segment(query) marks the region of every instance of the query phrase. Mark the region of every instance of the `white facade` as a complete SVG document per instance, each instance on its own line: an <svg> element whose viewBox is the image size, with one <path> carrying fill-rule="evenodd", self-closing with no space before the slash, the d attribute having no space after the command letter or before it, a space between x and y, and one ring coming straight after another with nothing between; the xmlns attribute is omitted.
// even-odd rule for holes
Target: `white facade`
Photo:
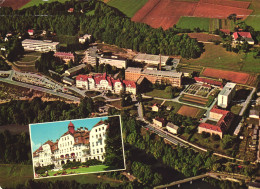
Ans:
<svg viewBox="0 0 260 189"><path fill-rule="evenodd" d="M102 120L93 127L91 131L81 128L77 130L74 130L74 125L70 122L68 127L68 131L65 133L54 143L52 141L48 141L33 153L33 163L35 167L42 166L46 166L52 164L56 165L54 166L65 164L71 161L85 162L91 159L96 159L104 162L105 144L105 139L107 126Z"/></svg>
<svg viewBox="0 0 260 189"><path fill-rule="evenodd" d="M126 68L127 64L126 66L126 60L122 60L109 58L99 58L99 63L102 64L108 64L112 66L114 66L118 68Z"/></svg>
<svg viewBox="0 0 260 189"><path fill-rule="evenodd" d="M179 127L175 125L174 124L169 122L168 124L167 122L166 128L168 131L174 134L177 134L178 133L178 129Z"/></svg>
<svg viewBox="0 0 260 189"><path fill-rule="evenodd" d="M227 107L231 100L234 96L235 94L235 90L236 84L234 83L228 82L219 94L218 97L218 106L223 108L227 108Z"/></svg>
<svg viewBox="0 0 260 189"><path fill-rule="evenodd" d="M94 158L101 161L104 161L104 155L103 155L105 152L105 145L106 131L107 125L103 124L102 124L93 128L90 132L90 147L92 160Z"/></svg>
<svg viewBox="0 0 260 189"><path fill-rule="evenodd" d="M26 40L22 41L22 46L23 46L25 50L37 51L44 52L54 51L55 53L58 49L59 51L59 42L55 42L47 41L38 40L24 39Z"/></svg>

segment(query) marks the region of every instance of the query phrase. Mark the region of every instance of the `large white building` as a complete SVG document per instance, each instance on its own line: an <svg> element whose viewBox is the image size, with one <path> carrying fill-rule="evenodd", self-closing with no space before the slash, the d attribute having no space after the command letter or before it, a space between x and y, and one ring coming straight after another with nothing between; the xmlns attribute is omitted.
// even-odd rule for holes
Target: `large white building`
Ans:
<svg viewBox="0 0 260 189"><path fill-rule="evenodd" d="M222 108L227 108L228 105L233 97L234 97L235 93L236 89L235 91L236 84L234 83L228 82L221 91L218 95L218 106Z"/></svg>
<svg viewBox="0 0 260 189"><path fill-rule="evenodd" d="M59 50L59 42L54 42L46 40L38 40L26 39L22 41L22 46L23 46L25 50L37 51L44 52L54 51L55 52Z"/></svg>
<svg viewBox="0 0 260 189"><path fill-rule="evenodd" d="M99 64L110 64L108 65L114 66L121 69L122 68L126 69L125 68L127 67L127 63L126 60L120 59L116 58L118 57L112 58L114 57L108 58L101 57L100 59L99 57Z"/></svg>
<svg viewBox="0 0 260 189"><path fill-rule="evenodd" d="M78 75L76 78L76 87L79 88L90 90L108 90L114 93L120 94L119 93L122 91L124 91L128 93L136 94L136 86L135 82L131 81L124 80L122 81L118 79L116 80L104 73L105 74L87 75Z"/></svg>
<svg viewBox="0 0 260 189"><path fill-rule="evenodd" d="M52 164L57 165L61 165L71 161L85 162L91 159L96 159L102 161L104 161L105 146L106 130L108 126L103 121L99 121L90 131L86 128L82 127L76 130L74 125L71 121L68 126L68 131L64 133L61 137L54 142L49 140L46 142L38 149L33 153L33 163L35 167L42 166L46 166Z"/></svg>
<svg viewBox="0 0 260 189"><path fill-rule="evenodd" d="M136 55L133 60L138 62L142 62L150 64L158 65L161 61L161 65L164 66L165 66L167 61L169 60L169 56L167 56L148 54L146 54L140 53Z"/></svg>

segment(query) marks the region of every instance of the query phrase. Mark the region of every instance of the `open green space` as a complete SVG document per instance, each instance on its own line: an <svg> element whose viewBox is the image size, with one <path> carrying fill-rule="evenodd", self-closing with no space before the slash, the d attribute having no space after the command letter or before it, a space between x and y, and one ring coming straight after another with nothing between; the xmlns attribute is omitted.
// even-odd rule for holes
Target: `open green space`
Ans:
<svg viewBox="0 0 260 189"><path fill-rule="evenodd" d="M251 15L247 17L247 20L246 18L245 23L253 27L256 31L260 31L260 23L259 25L260 21L260 1L258 0L251 0L251 6L250 4L249 9L252 9L253 11ZM246 0L241 0L244 1Z"/></svg>
<svg viewBox="0 0 260 189"><path fill-rule="evenodd" d="M87 16L91 16L94 15L95 11L96 10L92 10L86 13Z"/></svg>
<svg viewBox="0 0 260 189"><path fill-rule="evenodd" d="M33 179L33 169L32 165L9 164L0 164L0 183L1 187L16 187L17 184L23 184L27 181L31 179ZM90 174L84 175L78 175L66 177L60 177L54 178L56 177L40 180L38 181L41 182L45 182L52 181L54 182L58 180L65 180L70 181L74 180L82 184L86 184L88 183L92 184L103 183L108 183L112 185L113 186L118 186L120 183L120 181L105 177L106 176L101 176L100 178L96 177L99 175L95 174Z"/></svg>
<svg viewBox="0 0 260 189"><path fill-rule="evenodd" d="M182 59L182 64L179 65L185 64L185 66L189 65L194 66L199 66L210 67L214 68L221 69L236 71L240 71L258 73L260 72L259 61L259 59L257 59L253 58L254 52L250 52L246 54L242 52L240 53L229 52L224 48L220 45L208 44L204 44L204 46L205 52L197 59Z"/></svg>
<svg viewBox="0 0 260 189"><path fill-rule="evenodd" d="M28 56L23 56L25 57L21 58L22 59L18 61L20 62L24 62L27 63L36 61L39 57L37 56L26 55Z"/></svg>
<svg viewBox="0 0 260 189"><path fill-rule="evenodd" d="M80 167L76 169L70 169L70 168L65 170L68 174L72 172L73 172L72 174L88 173L99 172L108 170L109 166L105 165L95 165L97 166L81 167ZM54 176L54 174L58 174L56 173L61 171L50 171L48 172L49 176Z"/></svg>
<svg viewBox="0 0 260 189"><path fill-rule="evenodd" d="M235 105L231 107L231 112L237 115L239 114L242 108L242 106L236 105Z"/></svg>
<svg viewBox="0 0 260 189"><path fill-rule="evenodd" d="M53 2L58 1L62 3L66 2L64 1L69 1L67 0L44 0L46 1L42 0L32 0L26 4L22 7L19 9L22 9L30 7L36 5L36 6L40 4L49 3Z"/></svg>
<svg viewBox="0 0 260 189"><path fill-rule="evenodd" d="M209 31L209 27L210 19L208 18L192 17L188 17L182 16L179 20L176 26L177 26L177 28L187 29L194 30L194 28L200 28L200 30Z"/></svg>
<svg viewBox="0 0 260 189"><path fill-rule="evenodd" d="M139 9L143 7L148 0L117 0L112 0L108 2L108 6L109 5L118 9L122 12L127 16L130 17L130 18L134 16L134 15Z"/></svg>
<svg viewBox="0 0 260 189"><path fill-rule="evenodd" d="M171 99L171 97L172 97L170 93L165 92L164 90L154 89L152 89L154 90L146 93L145 94L145 95L153 97L163 98L167 99Z"/></svg>
<svg viewBox="0 0 260 189"><path fill-rule="evenodd" d="M180 108L182 105L182 104L176 102L166 101L164 104L164 106L171 106L172 108L171 112L177 113L177 112Z"/></svg>

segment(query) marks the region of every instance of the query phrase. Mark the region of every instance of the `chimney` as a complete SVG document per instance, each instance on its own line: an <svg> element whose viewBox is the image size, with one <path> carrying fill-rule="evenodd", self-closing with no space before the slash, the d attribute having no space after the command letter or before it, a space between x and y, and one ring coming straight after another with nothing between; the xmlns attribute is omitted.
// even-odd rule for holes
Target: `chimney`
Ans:
<svg viewBox="0 0 260 189"><path fill-rule="evenodd" d="M161 72L161 55L160 53L160 58L159 69Z"/></svg>

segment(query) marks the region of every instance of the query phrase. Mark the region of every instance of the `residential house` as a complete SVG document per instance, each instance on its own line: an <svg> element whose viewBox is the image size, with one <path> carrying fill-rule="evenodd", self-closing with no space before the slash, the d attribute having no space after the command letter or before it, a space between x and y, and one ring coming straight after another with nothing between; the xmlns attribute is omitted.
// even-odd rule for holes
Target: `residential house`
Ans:
<svg viewBox="0 0 260 189"><path fill-rule="evenodd" d="M250 32L234 32L232 36L233 36L234 43L244 43L244 41L248 42L248 44L253 45L254 45L254 41L252 37Z"/></svg>
<svg viewBox="0 0 260 189"><path fill-rule="evenodd" d="M156 103L154 105L153 103L152 110L153 111L158 112L160 107L160 105Z"/></svg>
<svg viewBox="0 0 260 189"><path fill-rule="evenodd" d="M178 132L179 126L172 124L174 123L168 122L166 126L166 129L170 132L174 134L178 134Z"/></svg>
<svg viewBox="0 0 260 189"><path fill-rule="evenodd" d="M157 117L153 119L153 124L154 124L159 127L164 127L166 122L164 119L164 118Z"/></svg>

